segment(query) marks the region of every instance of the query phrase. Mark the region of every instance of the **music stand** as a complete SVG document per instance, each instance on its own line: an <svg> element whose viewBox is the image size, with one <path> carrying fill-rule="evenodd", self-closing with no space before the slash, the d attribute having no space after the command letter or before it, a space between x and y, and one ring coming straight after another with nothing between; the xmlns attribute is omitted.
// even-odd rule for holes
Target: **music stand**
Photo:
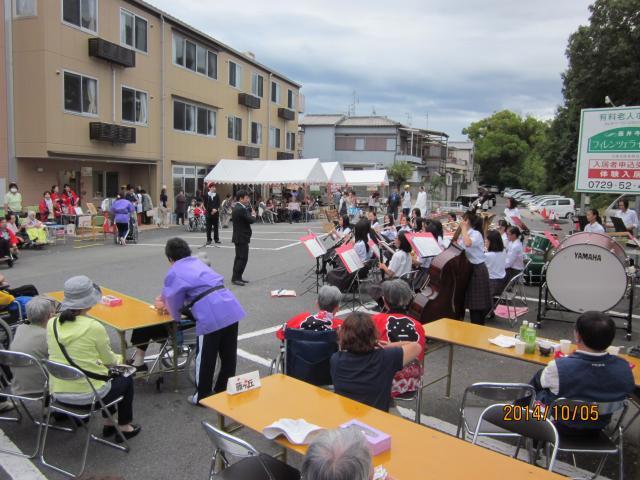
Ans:
<svg viewBox="0 0 640 480"><path fill-rule="evenodd" d="M616 232L627 232L627 229L622 219L617 217L611 217L611 220L613 224L614 228Z"/></svg>
<svg viewBox="0 0 640 480"><path fill-rule="evenodd" d="M305 248L310 256L315 259L316 263L315 270L311 268L303 280L303 282L311 278L315 274L315 285L316 293L319 293L320 278L322 275L320 272L320 258L327 253L327 249L321 239L315 234L310 231L309 234L298 239ZM313 285L312 285L300 295L308 293L313 289Z"/></svg>

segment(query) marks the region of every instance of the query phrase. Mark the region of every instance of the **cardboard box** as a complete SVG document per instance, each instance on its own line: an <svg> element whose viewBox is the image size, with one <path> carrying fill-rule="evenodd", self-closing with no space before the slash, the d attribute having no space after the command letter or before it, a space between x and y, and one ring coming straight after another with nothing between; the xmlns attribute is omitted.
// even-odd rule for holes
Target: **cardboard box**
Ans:
<svg viewBox="0 0 640 480"><path fill-rule="evenodd" d="M353 427L361 431L364 435L372 451L372 455L376 456L390 449L391 447L391 436L357 420L352 420L341 425L340 428L346 428Z"/></svg>
<svg viewBox="0 0 640 480"><path fill-rule="evenodd" d="M123 303L122 299L111 295L106 295L102 297L101 303L104 305L112 307L121 305Z"/></svg>

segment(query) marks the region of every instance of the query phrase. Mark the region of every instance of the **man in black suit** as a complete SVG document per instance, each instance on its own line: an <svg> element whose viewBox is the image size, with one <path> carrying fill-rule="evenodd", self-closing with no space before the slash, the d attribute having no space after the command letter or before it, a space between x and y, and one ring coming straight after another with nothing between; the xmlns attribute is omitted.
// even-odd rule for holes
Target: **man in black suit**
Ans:
<svg viewBox="0 0 640 480"><path fill-rule="evenodd" d="M233 228L232 241L235 245L235 258L233 268L232 283L236 285L243 286L248 282L242 278L248 260L249 250L249 245L252 233L251 225L255 220L255 212L249 208L249 196L246 191L240 190L237 194L238 204L237 202L232 211L232 218Z"/></svg>
<svg viewBox="0 0 640 480"><path fill-rule="evenodd" d="M212 227L213 229L215 244L221 243L219 239L219 220L220 198L217 194L215 184L209 184L208 192L204 197L204 208L206 212L206 236L207 238L206 245L211 245L212 241Z"/></svg>

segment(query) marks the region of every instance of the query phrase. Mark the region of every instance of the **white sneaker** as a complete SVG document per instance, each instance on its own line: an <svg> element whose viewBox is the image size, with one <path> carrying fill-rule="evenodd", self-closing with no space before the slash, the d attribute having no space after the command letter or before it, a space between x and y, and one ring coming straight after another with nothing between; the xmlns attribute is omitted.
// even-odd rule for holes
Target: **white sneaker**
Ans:
<svg viewBox="0 0 640 480"><path fill-rule="evenodd" d="M190 404L198 406L197 394L193 394L195 395L189 395L187 398L187 400Z"/></svg>
<svg viewBox="0 0 640 480"><path fill-rule="evenodd" d="M15 407L13 403L9 400L5 400L5 401L0 402L0 412L6 412L14 409Z"/></svg>

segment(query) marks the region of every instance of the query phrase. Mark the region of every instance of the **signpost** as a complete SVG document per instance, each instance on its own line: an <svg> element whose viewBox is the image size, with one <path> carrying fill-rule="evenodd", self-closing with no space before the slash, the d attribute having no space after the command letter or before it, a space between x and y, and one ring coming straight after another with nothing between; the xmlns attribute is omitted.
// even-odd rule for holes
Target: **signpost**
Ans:
<svg viewBox="0 0 640 480"><path fill-rule="evenodd" d="M581 113L580 131L576 170L575 191L586 193L615 193L640 194L640 107L618 107L614 108L583 109Z"/></svg>

